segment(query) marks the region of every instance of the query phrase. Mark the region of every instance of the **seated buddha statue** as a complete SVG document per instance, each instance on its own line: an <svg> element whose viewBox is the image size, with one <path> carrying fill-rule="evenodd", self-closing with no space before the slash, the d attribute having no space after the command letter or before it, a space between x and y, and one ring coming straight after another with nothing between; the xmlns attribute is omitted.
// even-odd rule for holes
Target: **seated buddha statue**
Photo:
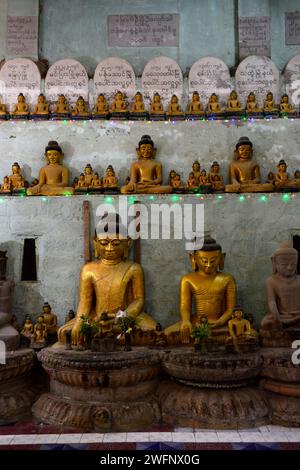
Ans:
<svg viewBox="0 0 300 470"><path fill-rule="evenodd" d="M33 336L31 345L33 348L37 348L46 346L48 335L47 327L43 317L41 314L37 319L36 324L35 322Z"/></svg>
<svg viewBox="0 0 300 470"><path fill-rule="evenodd" d="M222 110L219 103L218 97L214 92L210 97L208 102L206 111L208 115L213 115L222 113Z"/></svg>
<svg viewBox="0 0 300 470"><path fill-rule="evenodd" d="M297 183L295 180L291 179L289 174L287 171L287 165L284 159L280 160L277 166L277 171L275 175L275 182L274 180L275 189L278 190L294 189L298 187Z"/></svg>
<svg viewBox="0 0 300 470"><path fill-rule="evenodd" d="M59 95L57 100L54 106L54 109L53 114L57 117L69 117L70 113L70 108L65 96L62 94L60 95Z"/></svg>
<svg viewBox="0 0 300 470"><path fill-rule="evenodd" d="M139 92L137 92L134 97L134 101L132 105L130 114L131 118L136 119L140 118L144 119L146 118L148 114L146 111L143 99L143 95Z"/></svg>
<svg viewBox="0 0 300 470"><path fill-rule="evenodd" d="M218 343L225 344L228 333L228 322L232 316L233 310L236 304L236 285L234 277L230 274L226 273L222 273L219 269L223 269L224 259L221 246L212 238L206 238L202 247L196 250L190 255L192 263L193 271L183 276L180 282L180 310L181 320L165 329L165 334L167 338L168 342L172 341L172 337L175 332L178 332L182 343L189 343L193 327L199 326L201 316L206 315L212 334L212 340Z"/></svg>
<svg viewBox="0 0 300 470"><path fill-rule="evenodd" d="M149 113L151 118L154 119L161 119L161 120L165 119L165 114L162 102L161 103L161 98L158 92L153 95L153 98L150 107L150 111Z"/></svg>
<svg viewBox="0 0 300 470"><path fill-rule="evenodd" d="M58 329L57 322L57 317L52 311L52 309L48 302L45 302L42 308L42 315L45 324L47 328L47 333L51 335L56 335Z"/></svg>
<svg viewBox="0 0 300 470"><path fill-rule="evenodd" d="M173 94L171 98L171 100L168 107L167 117L171 119L177 118L184 118L184 114L182 110L181 109L177 95Z"/></svg>
<svg viewBox="0 0 300 470"><path fill-rule="evenodd" d="M0 193L3 195L10 195L12 190L12 188L10 180L8 176L5 176L3 180L3 183L0 188Z"/></svg>
<svg viewBox="0 0 300 470"><path fill-rule="evenodd" d="M295 114L296 112L295 108L289 103L289 98L287 94L283 94L281 98L280 105L280 107L279 105L281 115L285 115L285 114L289 115L290 114Z"/></svg>
<svg viewBox="0 0 300 470"><path fill-rule="evenodd" d="M1 97L0 100L0 119L6 119L7 115L7 111L6 106L5 104L1 102Z"/></svg>
<svg viewBox="0 0 300 470"><path fill-rule="evenodd" d="M274 185L275 181L275 176L273 172L269 172L267 176L267 182L273 185Z"/></svg>
<svg viewBox="0 0 300 470"><path fill-rule="evenodd" d="M87 191L88 187L86 185L85 177L84 173L81 173L74 187L75 187L75 192L82 191Z"/></svg>
<svg viewBox="0 0 300 470"><path fill-rule="evenodd" d="M104 175L103 182L103 187L105 192L109 191L110 190L117 190L118 188L118 179L116 178L114 168L113 169L112 165L109 165L106 170L105 177Z"/></svg>
<svg viewBox="0 0 300 470"><path fill-rule="evenodd" d="M20 334L28 338L31 338L33 334L34 330L34 326L32 321L30 315L26 315L25 320L25 321L21 330Z"/></svg>
<svg viewBox="0 0 300 470"><path fill-rule="evenodd" d="M115 95L112 105L110 110L113 116L116 116L121 113L121 114L125 114L128 113L127 104L125 100L124 95L121 91L118 91Z"/></svg>
<svg viewBox="0 0 300 470"><path fill-rule="evenodd" d="M30 113L29 106L26 102L24 95L21 92L18 96L17 103L12 113L11 113L14 117L27 118L29 118L28 117Z"/></svg>
<svg viewBox="0 0 300 470"><path fill-rule="evenodd" d="M9 177L9 178L11 185L12 191L16 193L24 192L26 187L28 186L28 184L25 180L21 173L21 169L19 164L17 163L19 162L15 162L12 166L12 173Z"/></svg>
<svg viewBox="0 0 300 470"><path fill-rule="evenodd" d="M92 115L98 116L107 117L109 113L109 106L104 94L101 93L97 98L93 111Z"/></svg>
<svg viewBox="0 0 300 470"><path fill-rule="evenodd" d="M79 118L85 118L89 117L90 113L89 112L88 104L87 104L82 96L79 96L77 100L74 108L72 112L72 117Z"/></svg>
<svg viewBox="0 0 300 470"><path fill-rule="evenodd" d="M174 179L177 174L178 173L174 170L171 170L169 174L168 183L168 185L172 186L173 182Z"/></svg>
<svg viewBox="0 0 300 470"><path fill-rule="evenodd" d="M126 185L121 187L121 194L144 193L149 194L154 193L159 194L172 192L172 186L165 186L161 185L162 181L162 167L161 163L155 161L154 158L156 150L154 146L154 143L149 135L143 135L138 145L137 152L138 160L131 165L130 182Z"/></svg>
<svg viewBox="0 0 300 470"><path fill-rule="evenodd" d="M67 168L60 163L63 157L63 153L61 148L56 141L49 141L49 142L45 149L45 157L47 162L46 166L42 167L39 174L39 183L36 185L27 189L27 195L42 195L49 196L73 194L74 190L73 187L68 187L68 178L69 174Z"/></svg>
<svg viewBox="0 0 300 470"><path fill-rule="evenodd" d="M95 260L84 265L80 275L80 284L79 303L75 319L60 328L58 334L60 342L65 342L66 332L72 330L72 341L74 346L78 346L80 342L81 317L84 315L97 323L101 320L103 312L114 317L121 310L126 311L128 316L136 318L138 322L138 328L145 331L155 330L156 322L144 312L144 281L142 268L139 264L127 259L131 241L121 223L109 214L106 220L107 228L102 223L98 224L97 234L94 239Z"/></svg>
<svg viewBox="0 0 300 470"><path fill-rule="evenodd" d="M211 166L211 168L208 176L210 182L212 186L212 190L215 191L224 191L225 187L223 179L223 177L220 173L220 166L218 162L214 161Z"/></svg>
<svg viewBox="0 0 300 470"><path fill-rule="evenodd" d="M269 192L273 190L273 185L266 183L260 183L260 171L258 163L252 159L253 151L252 149L253 145L248 137L241 137L236 145L233 159L230 164L230 184L225 187L225 192Z"/></svg>
<svg viewBox="0 0 300 470"><path fill-rule="evenodd" d="M247 98L246 109L248 115L256 115L261 113L262 112L261 107L260 109L256 100L255 94L252 92L251 91Z"/></svg>
<svg viewBox="0 0 300 470"><path fill-rule="evenodd" d="M232 90L230 94L229 100L228 100L226 109L227 113L232 114L240 114L242 111L242 109L240 101L238 99L237 92L234 90Z"/></svg>
<svg viewBox="0 0 300 470"><path fill-rule="evenodd" d="M90 185L90 189L93 191L97 191L101 189L102 189L102 185L101 180L99 176L98 172L94 172L92 180Z"/></svg>
<svg viewBox="0 0 300 470"><path fill-rule="evenodd" d="M274 347L279 347L285 345L280 342L286 340L286 345L290 348L292 339L300 339L300 275L297 274L298 251L291 246L290 242L286 241L280 244L280 245L271 258L273 270L273 274L266 279L266 289L268 309L268 314L262 319L260 334L264 345Z"/></svg>
<svg viewBox="0 0 300 470"><path fill-rule="evenodd" d="M203 116L204 114L203 105L202 105L198 91L194 91L192 95L192 98L188 105L188 115L192 116L196 116L198 115Z"/></svg>
<svg viewBox="0 0 300 470"><path fill-rule="evenodd" d="M258 335L256 331L251 327L250 321L244 318L243 310L240 306L236 306L233 311L232 318L229 320L228 325L229 336L226 341L226 347L233 345L233 352L239 353L244 349L241 349L249 344L258 344Z"/></svg>
<svg viewBox="0 0 300 470"><path fill-rule="evenodd" d="M173 192L176 193L184 193L185 191L185 187L181 180L181 176L176 172L176 173L171 179L170 177L171 184L169 185L173 188Z"/></svg>
<svg viewBox="0 0 300 470"><path fill-rule="evenodd" d="M194 175L194 172L191 171L188 176L187 185L187 190L191 190L193 193L193 190L198 188L199 186L196 179Z"/></svg>
<svg viewBox="0 0 300 470"><path fill-rule="evenodd" d="M278 108L275 103L272 92L268 92L264 101L264 103L263 110L265 114L271 114L276 113L278 112Z"/></svg>
<svg viewBox="0 0 300 470"><path fill-rule="evenodd" d="M48 118L50 114L49 105L44 95L42 94L41 93L38 97L36 107L35 105L34 110L32 114L32 117L39 117Z"/></svg>
<svg viewBox="0 0 300 470"><path fill-rule="evenodd" d="M212 192L211 191L212 189L212 185L205 169L202 169L200 173L199 184L199 185L201 192L206 193Z"/></svg>
<svg viewBox="0 0 300 470"><path fill-rule="evenodd" d="M192 166L192 170L194 174L194 177L196 181L198 186L199 186L200 182L201 169L200 164L198 161L194 161L193 165Z"/></svg>

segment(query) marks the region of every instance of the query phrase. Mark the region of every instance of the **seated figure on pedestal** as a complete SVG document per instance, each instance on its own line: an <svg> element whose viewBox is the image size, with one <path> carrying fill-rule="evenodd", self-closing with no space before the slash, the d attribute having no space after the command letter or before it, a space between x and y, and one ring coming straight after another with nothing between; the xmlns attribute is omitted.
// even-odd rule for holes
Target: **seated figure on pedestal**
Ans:
<svg viewBox="0 0 300 470"><path fill-rule="evenodd" d="M172 193L172 186L165 186L161 185L162 181L162 164L154 160L155 150L154 143L149 135L143 135L140 141L137 149L138 161L137 161L131 165L130 182L125 186L121 186L121 193L125 194L142 193L154 193L158 194L165 193Z"/></svg>
<svg viewBox="0 0 300 470"><path fill-rule="evenodd" d="M171 120L173 119L174 120L184 119L184 114L182 110L181 109L177 95L173 94L175 95L172 95L171 100L168 107L167 117Z"/></svg>
<svg viewBox="0 0 300 470"><path fill-rule="evenodd" d="M81 270L80 283L79 304L75 318L59 329L59 342L65 342L65 332L72 330L72 341L74 346L78 346L80 339L81 317L85 316L96 322L100 321L103 313L115 316L119 310L126 311L128 316L138 319L138 328L146 331L155 330L156 322L144 312L144 280L142 267L138 264L127 259L131 241L126 232L125 227L118 222L118 216L110 213L98 226L97 234L94 239L95 261L85 264Z"/></svg>
<svg viewBox="0 0 300 470"><path fill-rule="evenodd" d="M73 111L72 112L72 117L80 119L80 118L84 118L84 119L88 118L90 114L88 104L87 104L82 96L79 96L77 100Z"/></svg>
<svg viewBox="0 0 300 470"><path fill-rule="evenodd" d="M280 160L277 166L277 172L275 175L275 179L274 183L276 191L284 191L290 189L296 189L299 187L296 180L290 178L290 176L288 172L287 171L287 165L284 159Z"/></svg>
<svg viewBox="0 0 300 470"><path fill-rule="evenodd" d="M259 109L258 103L257 103L255 94L252 91L248 96L247 98L246 109L248 115L253 116L259 117L262 116L262 111L260 107Z"/></svg>
<svg viewBox="0 0 300 470"><path fill-rule="evenodd" d="M291 116L296 115L296 111L294 107L289 103L289 98L287 94L283 94L285 95L282 95L280 105L280 114L284 116L286 114Z"/></svg>
<svg viewBox="0 0 300 470"><path fill-rule="evenodd" d="M218 162L214 161L211 166L211 167L208 177L209 175L209 180L212 186L212 190L216 192L219 191L224 191L225 187L223 179L223 177L220 173L220 166Z"/></svg>
<svg viewBox="0 0 300 470"><path fill-rule="evenodd" d="M0 187L0 194L5 195L11 195L12 188L10 180L8 176L6 174L3 179L3 183Z"/></svg>
<svg viewBox="0 0 300 470"><path fill-rule="evenodd" d="M241 104L239 100L238 99L237 92L234 90L232 90L230 94L229 101L228 99L226 111L227 113L228 114L232 116L233 115L239 116L241 114L242 110Z"/></svg>
<svg viewBox="0 0 300 470"><path fill-rule="evenodd" d="M128 115L128 106L126 100L125 102L124 94L120 91L119 91L115 94L113 102L110 109L112 117L117 118L124 118L126 119Z"/></svg>
<svg viewBox="0 0 300 470"><path fill-rule="evenodd" d="M45 149L45 157L47 161L47 165L40 170L39 177L39 183L36 185L27 189L27 195L44 195L49 196L73 194L74 190L73 187L68 187L68 175L69 177L68 169L60 163L63 157L63 153L61 148L56 141L50 141Z"/></svg>
<svg viewBox="0 0 300 470"><path fill-rule="evenodd" d="M41 94L38 96L37 103L31 116L33 117L31 118L48 119L50 114L49 105L44 95L42 94Z"/></svg>
<svg viewBox="0 0 300 470"><path fill-rule="evenodd" d="M109 165L106 170L105 176L104 176L103 180L103 184L104 192L113 192L111 193L118 191L118 180L115 174L114 167L113 169L112 165Z"/></svg>
<svg viewBox="0 0 300 470"><path fill-rule="evenodd" d="M14 117L18 118L18 117L22 119L23 118L28 118L28 117L30 113L29 106L26 102L24 95L21 92L18 96L18 101L12 113L11 113Z"/></svg>
<svg viewBox="0 0 300 470"><path fill-rule="evenodd" d="M284 346L291 347L291 341L295 339L300 339L300 275L297 275L298 252L291 245L287 240L280 245L271 258L272 261L273 273L266 281L266 288L268 308L269 313L262 319L260 334L262 339L263 346L277 347Z"/></svg>
<svg viewBox="0 0 300 470"><path fill-rule="evenodd" d="M59 95L54 107L53 116L59 118L59 117L64 118L66 118L70 116L70 110L69 105L66 99L66 97L62 94L60 95Z"/></svg>
<svg viewBox="0 0 300 470"><path fill-rule="evenodd" d="M226 341L226 345L230 352L232 346L233 351L237 353L244 351L249 351L251 347L258 345L258 335L256 331L251 327L250 321L244 318L243 309L238 306L234 308L231 321L230 319L228 323L229 336Z"/></svg>
<svg viewBox="0 0 300 470"><path fill-rule="evenodd" d="M133 120L142 120L147 118L148 117L148 113L146 111L145 106L143 100L143 95L139 92L137 92L134 97L134 101L131 108L130 117Z"/></svg>
<svg viewBox="0 0 300 470"><path fill-rule="evenodd" d="M221 114L222 112L222 110L220 106L218 97L214 92L210 97L207 105L207 109L206 111L208 116L216 116Z"/></svg>
<svg viewBox="0 0 300 470"><path fill-rule="evenodd" d="M55 337L58 329L57 322L57 317L52 311L52 309L48 302L45 302L42 309L43 311L41 315L43 318L47 328L47 333L50 335L54 335Z"/></svg>
<svg viewBox="0 0 300 470"><path fill-rule="evenodd" d="M15 162L12 166L12 173L9 177L10 182L13 193L21 193L25 192L25 188L29 185L28 184L24 179L21 173L21 169L19 164L17 163L19 162Z"/></svg>
<svg viewBox="0 0 300 470"><path fill-rule="evenodd" d="M188 106L188 116L196 118L195 117L203 116L204 114L203 105L202 105L198 91L194 91L192 95L192 98Z"/></svg>
<svg viewBox="0 0 300 470"><path fill-rule="evenodd" d="M195 250L191 257L193 272L185 275L181 278L180 287L180 308L181 320L178 322L166 328L165 333L169 343L173 342L172 338L174 334L178 333L182 343L189 343L193 327L199 326L201 316L206 314L212 333L212 340L217 343L225 345L226 340L228 333L228 322L232 316L233 310L236 304L236 285L234 277L231 274L219 272L219 268L223 269L224 257L221 246L212 238L206 238L201 249ZM193 313L193 303L195 310Z"/></svg>
<svg viewBox="0 0 300 470"><path fill-rule="evenodd" d="M258 163L252 159L253 151L252 149L253 145L248 137L241 137L236 145L233 159L230 164L230 184L225 187L225 192L269 192L273 190L273 185L268 183L260 184L260 171Z"/></svg>
<svg viewBox="0 0 300 470"><path fill-rule="evenodd" d="M104 119L108 117L109 113L109 106L104 94L101 93L97 98L93 111L93 114L95 118L100 117L98 118Z"/></svg>
<svg viewBox="0 0 300 470"><path fill-rule="evenodd" d="M163 104L161 102L161 98L159 94L160 93L155 93L153 97L153 99L150 106L150 115L151 119L156 120L164 120L165 118L165 113L163 108Z"/></svg>
<svg viewBox="0 0 300 470"><path fill-rule="evenodd" d="M275 103L272 92L268 92L264 101L264 105L263 110L265 114L266 115L277 116L278 114L278 107Z"/></svg>

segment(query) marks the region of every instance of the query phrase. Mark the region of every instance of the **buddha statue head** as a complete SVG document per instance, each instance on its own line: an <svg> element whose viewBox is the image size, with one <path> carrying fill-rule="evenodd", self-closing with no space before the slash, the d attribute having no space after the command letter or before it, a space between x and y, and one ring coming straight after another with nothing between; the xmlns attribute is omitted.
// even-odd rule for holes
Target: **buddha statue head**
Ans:
<svg viewBox="0 0 300 470"><path fill-rule="evenodd" d="M40 94L38 97L38 100L37 100L39 104L41 104L45 103L46 100L44 94Z"/></svg>
<svg viewBox="0 0 300 470"><path fill-rule="evenodd" d="M218 162L216 161L214 161L211 166L211 172L214 173L218 173L220 169L220 166Z"/></svg>
<svg viewBox="0 0 300 470"><path fill-rule="evenodd" d="M297 274L297 270L298 254L297 250L292 247L290 241L285 241L280 244L279 248L275 251L271 258L273 271L273 274L278 274L285 278L289 278L293 277Z"/></svg>
<svg viewBox="0 0 300 470"><path fill-rule="evenodd" d="M253 145L249 138L245 136L244 136L242 137L241 137L236 145L235 150L235 155L237 160L246 161L251 159L252 155L252 149Z"/></svg>
<svg viewBox="0 0 300 470"><path fill-rule="evenodd" d="M153 102L158 103L160 102L161 98L160 99L160 95L159 93L155 93L153 97Z"/></svg>
<svg viewBox="0 0 300 470"><path fill-rule="evenodd" d="M278 171L281 172L286 172L287 166L286 162L284 161L286 160L281 159L278 164L277 167Z"/></svg>
<svg viewBox="0 0 300 470"><path fill-rule="evenodd" d="M156 150L155 146L154 148L154 143L149 135L143 135L140 140L138 145L137 152L138 156L140 159L149 160L153 158L154 158Z"/></svg>
<svg viewBox="0 0 300 470"><path fill-rule="evenodd" d="M25 102L25 98L23 94L24 93L20 93L18 96L18 103L23 103Z"/></svg>
<svg viewBox="0 0 300 470"><path fill-rule="evenodd" d="M63 154L62 150L57 141L49 141L48 144L45 149L45 157L49 164L59 164L62 158L63 158Z"/></svg>
<svg viewBox="0 0 300 470"><path fill-rule="evenodd" d="M256 100L256 98L254 92L250 92L247 98L247 102L255 102Z"/></svg>
<svg viewBox="0 0 300 470"><path fill-rule="evenodd" d="M115 176L115 172L113 167L111 166L113 165L109 165L106 170L106 176L109 177Z"/></svg>
<svg viewBox="0 0 300 470"><path fill-rule="evenodd" d="M288 104L289 102L289 98L287 94L283 94L281 98L281 103Z"/></svg>
<svg viewBox="0 0 300 470"><path fill-rule="evenodd" d="M266 96L266 100L269 101L273 101L273 93L269 91Z"/></svg>
<svg viewBox="0 0 300 470"><path fill-rule="evenodd" d="M14 162L12 166L12 173L13 175L20 174L21 170L20 166L19 166L18 162Z"/></svg>
<svg viewBox="0 0 300 470"><path fill-rule="evenodd" d="M45 302L42 308L43 312L43 314L51 314L51 307L49 303L47 302Z"/></svg>
<svg viewBox="0 0 300 470"><path fill-rule="evenodd" d="M98 224L94 239L94 246L95 258L99 258L105 262L112 264L117 263L128 257L128 254L131 243L130 237L128 237L126 228L121 223L119 215L111 213L104 216Z"/></svg>
<svg viewBox="0 0 300 470"><path fill-rule="evenodd" d="M173 94L171 98L171 103L173 104L177 104L178 103L178 99L177 95Z"/></svg>
<svg viewBox="0 0 300 470"><path fill-rule="evenodd" d="M218 95L217 97L216 93L212 93L209 99L209 102L216 103L218 100Z"/></svg>
<svg viewBox="0 0 300 470"><path fill-rule="evenodd" d="M140 102L142 102L143 98L143 97L141 93L142 92L137 92L135 95L135 101Z"/></svg>
<svg viewBox="0 0 300 470"><path fill-rule="evenodd" d="M199 249L190 254L190 257L193 270L201 272L208 276L213 275L218 271L218 269L222 270L224 267L225 254L222 253L222 249L220 245L214 239L210 237L206 237L204 240L203 246Z"/></svg>
<svg viewBox="0 0 300 470"><path fill-rule="evenodd" d="M6 251L0 251L0 280L5 280L6 278L6 270L7 260Z"/></svg>
<svg viewBox="0 0 300 470"><path fill-rule="evenodd" d="M92 175L93 171L93 169L91 165L92 164L87 164L84 170L84 174L87 175Z"/></svg>
<svg viewBox="0 0 300 470"><path fill-rule="evenodd" d="M197 102L200 101L200 97L198 91L194 91L192 95L192 100L193 102Z"/></svg>
<svg viewBox="0 0 300 470"><path fill-rule="evenodd" d="M198 161L194 161L193 166L192 164L192 168L193 172L197 172L196 173L200 172L200 163Z"/></svg>
<svg viewBox="0 0 300 470"><path fill-rule="evenodd" d="M230 100L236 100L237 98L237 92L234 90L232 90L230 94Z"/></svg>

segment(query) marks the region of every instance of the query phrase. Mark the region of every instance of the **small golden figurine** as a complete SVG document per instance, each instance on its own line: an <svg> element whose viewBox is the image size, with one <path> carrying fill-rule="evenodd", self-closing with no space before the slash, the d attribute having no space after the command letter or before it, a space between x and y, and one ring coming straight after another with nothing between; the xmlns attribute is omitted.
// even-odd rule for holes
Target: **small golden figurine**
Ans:
<svg viewBox="0 0 300 470"><path fill-rule="evenodd" d="M185 191L185 187L181 180L181 179L180 175L176 172L174 173L176 174L169 177L170 185L173 189L173 192L176 193L184 193Z"/></svg>
<svg viewBox="0 0 300 470"><path fill-rule="evenodd" d="M272 92L268 92L264 101L264 105L263 110L265 115L267 115L276 116L278 113L278 107L275 103Z"/></svg>
<svg viewBox="0 0 300 470"><path fill-rule="evenodd" d="M169 185L173 187L173 181L177 174L177 172L175 170L171 170L169 174L168 183Z"/></svg>
<svg viewBox="0 0 300 470"><path fill-rule="evenodd" d="M57 322L57 317L52 311L51 307L48 302L45 302L42 308L43 312L41 316L43 317L43 320L47 328L47 333L52 335L56 334L58 329Z"/></svg>
<svg viewBox="0 0 300 470"><path fill-rule="evenodd" d="M124 94L120 91L118 91L115 95L114 100L110 109L112 117L114 117L127 118L128 114L128 106L126 100L125 102Z"/></svg>
<svg viewBox="0 0 300 470"><path fill-rule="evenodd" d="M209 177L205 169L202 169L200 173L199 184L199 186L201 190L201 192L206 193L211 192L212 186L211 182L209 181Z"/></svg>
<svg viewBox="0 0 300 470"><path fill-rule="evenodd" d="M230 347L232 344L233 348L233 351L237 353L249 351L249 345L257 345L258 341L258 335L256 331L252 329L249 320L244 318L243 311L241 307L238 306L234 308L231 320L230 319L228 323L229 337L227 338L226 345Z"/></svg>
<svg viewBox="0 0 300 470"><path fill-rule="evenodd" d="M23 177L21 173L21 169L19 164L17 163L19 162L15 162L12 166L12 173L9 177L13 193L21 193L25 192L25 188L29 185L28 184Z"/></svg>
<svg viewBox="0 0 300 470"><path fill-rule="evenodd" d="M72 112L72 117L76 119L85 119L90 116L88 105L85 101L82 96L79 96L76 102L74 110Z"/></svg>
<svg viewBox="0 0 300 470"><path fill-rule="evenodd" d="M60 163L63 157L63 153L61 148L56 141L50 141L45 149L45 157L48 164L40 169L39 178L39 182L38 184L27 189L27 195L43 195L48 196L73 194L74 190L73 188L68 186L68 179L69 173L67 168Z"/></svg>
<svg viewBox="0 0 300 470"><path fill-rule="evenodd" d="M90 188L92 191L92 192L96 190L97 191L101 189L102 189L102 185L101 180L99 176L98 172L94 172L92 180L90 187Z"/></svg>
<svg viewBox="0 0 300 470"><path fill-rule="evenodd" d="M274 180L275 189L281 191L287 189L296 189L298 186L296 180L291 180L289 175L287 171L287 165L284 159L280 160L277 166L277 171L275 175L275 182Z"/></svg>
<svg viewBox="0 0 300 470"><path fill-rule="evenodd" d="M154 193L159 194L168 193L172 193L172 186L162 186L162 164L154 160L156 150L154 146L154 143L149 135L143 135L139 143L137 150L138 160L131 165L131 174L129 183L125 186L121 187L121 193L124 194L143 193L148 194Z"/></svg>
<svg viewBox="0 0 300 470"><path fill-rule="evenodd" d="M282 95L280 105L280 114L284 116L285 114L290 115L296 115L296 111L294 107L289 103L289 98L287 94L283 94L285 95Z"/></svg>
<svg viewBox="0 0 300 470"><path fill-rule="evenodd" d="M41 348L46 346L47 342L47 327L45 321L44 323L44 318L41 314L40 316L38 316L37 320L34 326L33 338L32 339L31 347L36 348Z"/></svg>
<svg viewBox="0 0 300 470"><path fill-rule="evenodd" d="M187 189L189 190L193 190L199 187L199 185L194 175L194 173L193 171L189 173L187 184Z"/></svg>
<svg viewBox="0 0 300 470"><path fill-rule="evenodd" d="M148 117L148 113L146 111L144 103L142 94L138 91L135 95L133 104L131 110L130 114L130 118L133 120L139 120L145 119Z"/></svg>
<svg viewBox="0 0 300 470"><path fill-rule="evenodd" d="M242 109L240 101L238 99L237 92L234 90L232 90L230 94L230 96L227 103L227 107L226 110L228 114L233 115L240 115L242 111Z"/></svg>
<svg viewBox="0 0 300 470"><path fill-rule="evenodd" d="M260 181L260 169L258 163L252 159L253 153L253 145L248 137L241 137L236 145L233 159L230 164L230 184L225 186L225 192L269 192L273 190L273 185L266 183L262 184Z"/></svg>
<svg viewBox="0 0 300 470"><path fill-rule="evenodd" d="M150 108L150 118L153 120L164 120L165 118L165 114L159 93L155 93L152 100Z"/></svg>
<svg viewBox="0 0 300 470"><path fill-rule="evenodd" d="M34 326L32 321L30 315L26 315L25 320L25 321L21 330L21 332L20 334L28 338L31 338L33 334L34 330Z"/></svg>
<svg viewBox="0 0 300 470"><path fill-rule="evenodd" d="M109 165L106 170L105 176L104 176L103 180L103 184L104 192L114 192L118 190L118 181L115 175L115 173L114 168L110 165Z"/></svg>
<svg viewBox="0 0 300 470"><path fill-rule="evenodd" d="M104 94L101 93L97 98L93 111L93 116L96 118L106 119L109 115L109 106Z"/></svg>
<svg viewBox="0 0 300 470"><path fill-rule="evenodd" d="M8 118L7 109L6 110L6 105L1 102L1 98L0 101L0 120L4 120Z"/></svg>
<svg viewBox="0 0 300 470"><path fill-rule="evenodd" d="M37 118L48 119L50 115L49 105L44 95L42 94L41 94L38 96L37 103L32 114L31 115L32 118Z"/></svg>
<svg viewBox="0 0 300 470"><path fill-rule="evenodd" d="M168 107L167 117L170 119L180 120L184 119L184 114L181 109L177 95L173 94L175 95L172 95L170 103Z"/></svg>
<svg viewBox="0 0 300 470"><path fill-rule="evenodd" d="M68 103L64 95L62 94L60 95L59 95L56 103L55 104L53 113L53 117L57 117L66 118L70 116L70 108Z"/></svg>
<svg viewBox="0 0 300 470"><path fill-rule="evenodd" d="M199 186L200 182L201 169L200 164L197 160L193 162L192 169L192 170L194 174L195 179L198 186Z"/></svg>
<svg viewBox="0 0 300 470"><path fill-rule="evenodd" d="M220 115L222 112L222 110L219 103L218 97L214 92L210 97L208 102L206 110L207 114L212 116L216 115Z"/></svg>
<svg viewBox="0 0 300 470"><path fill-rule="evenodd" d="M247 98L246 109L248 115L260 115L262 112L261 108L258 106L255 95L253 92L250 92L250 93Z"/></svg>
<svg viewBox="0 0 300 470"><path fill-rule="evenodd" d="M192 98L188 105L188 116L193 117L199 117L204 115L203 105L202 105L198 91L194 91L192 95Z"/></svg>
<svg viewBox="0 0 300 470"><path fill-rule="evenodd" d="M102 185L101 180L98 173L96 171L94 174L91 164L88 163L85 168L83 173L80 174L77 185L75 187L75 193L80 194L78 193L84 193L88 191L97 193L102 189Z"/></svg>
<svg viewBox="0 0 300 470"><path fill-rule="evenodd" d="M3 195L10 195L12 190L11 184L10 180L8 176L5 176L3 179L3 184L1 185L0 192Z"/></svg>
<svg viewBox="0 0 300 470"><path fill-rule="evenodd" d="M13 112L11 114L15 117L13 118L18 118L23 119L28 118L30 112L29 107L29 106L26 102L24 95L21 92L18 96L17 103L15 107Z"/></svg>
<svg viewBox="0 0 300 470"><path fill-rule="evenodd" d="M225 187L223 179L223 177L220 173L220 166L218 162L214 161L211 166L211 168L208 176L209 178L209 182L211 183L213 192L217 192L224 191Z"/></svg>

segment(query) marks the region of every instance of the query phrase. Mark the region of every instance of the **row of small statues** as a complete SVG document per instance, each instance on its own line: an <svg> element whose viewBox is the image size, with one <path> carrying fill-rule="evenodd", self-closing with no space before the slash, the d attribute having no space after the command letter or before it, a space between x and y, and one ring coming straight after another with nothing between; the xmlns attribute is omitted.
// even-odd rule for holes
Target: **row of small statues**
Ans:
<svg viewBox="0 0 300 470"><path fill-rule="evenodd" d="M213 93L210 97L206 109L203 106L198 92L194 90L191 100L188 105L186 113L181 108L178 97L174 94L171 98L167 112L165 112L159 93L155 93L150 106L149 113L146 109L141 92L136 92L132 106L127 102L123 93L119 90L115 95L114 99L110 107L104 94L100 94L91 113L88 104L81 95L79 96L73 109L64 95L59 95L52 112L44 95L40 94L36 104L32 113L26 100L21 92L18 97L17 103L10 115L17 118L27 118L32 117L48 119L49 117L78 118L86 119L94 116L99 118L120 117L131 117L134 119L146 119L149 115L156 119L175 118L182 119L191 117L198 118L206 116L240 116L244 114L256 116L270 115L274 117L281 115L286 115L297 116L297 111L289 102L289 98L287 94L282 95L280 105L275 103L272 92L267 92L262 109L258 104L254 93L252 91L248 96L245 109L242 107L235 90L230 93L226 108L222 110L217 94ZM3 119L9 116L5 104L0 103L0 116Z"/></svg>
<svg viewBox="0 0 300 470"><path fill-rule="evenodd" d="M168 185L163 185L162 165L154 159L156 151L153 141L149 135L144 135L138 143L137 154L137 159L131 166L130 175L119 191L123 194L158 194L171 193L223 191L230 192L266 192L290 190L297 191L300 187L300 171L296 170L293 179L287 172L287 165L284 160L280 160L276 173L270 172L266 183L261 183L259 164L253 158L253 145L248 137L241 137L235 146L234 157L230 164L230 183L226 185L220 172L220 166L218 162L213 162L209 173L207 174L205 168L201 170L199 161L194 162L186 185L182 182L179 174L174 170L170 171ZM47 196L60 195L67 195L90 191L99 192L103 191L119 192L118 181L112 166L108 166L104 178L100 178L98 173L94 172L91 165L87 164L83 173L73 181L73 185L69 187L69 173L67 168L62 165L63 153L61 148L56 141L50 141L45 149L46 165L40 170L39 179L35 181L29 186L22 175L20 166L16 161L12 166L12 174L5 177L0 189L1 194L21 193L29 195L43 195Z"/></svg>

